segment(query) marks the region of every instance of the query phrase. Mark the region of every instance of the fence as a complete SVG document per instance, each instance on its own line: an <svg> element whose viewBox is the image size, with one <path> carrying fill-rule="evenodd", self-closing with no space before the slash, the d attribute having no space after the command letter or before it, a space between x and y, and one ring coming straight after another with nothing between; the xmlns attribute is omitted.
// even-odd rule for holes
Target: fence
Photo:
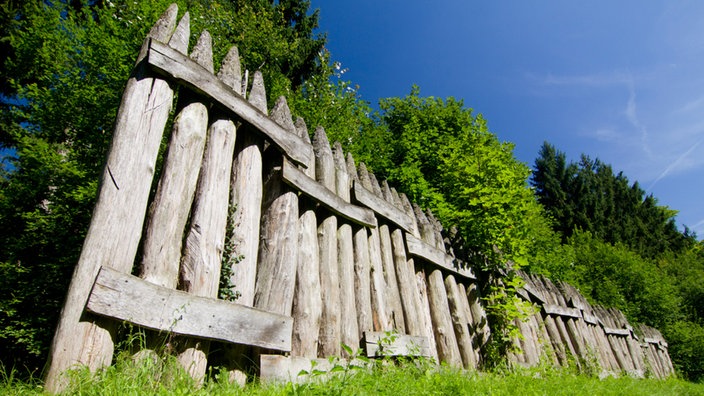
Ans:
<svg viewBox="0 0 704 396"><path fill-rule="evenodd" d="M664 378L675 373L667 349L668 345L657 329L642 325L636 330L628 322L623 313L616 309L590 305L575 287L563 282L555 283L543 277L521 273L526 284L520 292L521 297L536 304L540 311L531 316L528 321L519 323L523 339L518 341L522 352L513 356L514 361L527 365L537 364L542 358L559 365L566 365L573 362L579 366L592 364L599 367L604 373L618 374L624 372L637 377L642 377L647 374L659 378Z"/></svg>
<svg viewBox="0 0 704 396"><path fill-rule="evenodd" d="M291 378L314 359L348 355L341 345L360 347L370 356L381 354L412 354L428 356L457 367L476 368L489 331L474 275L447 252L441 225L430 212L425 212L342 152L339 142L331 146L322 127L316 127L312 142L304 119L294 121L283 97L268 112L262 74L254 73L250 87L240 68L237 48L232 48L214 75L210 37L205 31L188 56L189 13L176 24L178 10L173 4L155 25L145 41L124 92L92 220L70 286L51 349L46 389L57 392L65 385L62 373L78 364L94 370L112 363L117 325L123 321L174 336L174 347L182 364L199 380L205 373L212 341L217 342L235 376L253 368L263 378ZM560 305L545 289L527 285L527 298L544 304L545 316L535 315L528 324L518 323L525 329L524 353L514 358L528 364L538 361L540 340L549 340L560 364L566 361L563 344L576 356L586 356L584 348L564 331L588 325L586 311L577 322L547 308ZM239 295L235 303L217 298L222 264L230 280L224 294ZM166 153L160 158L159 148L174 105L175 89L178 96ZM662 357L665 343L653 333L648 356ZM604 339L608 336L606 319L602 319ZM379 351L380 339L387 344Z"/></svg>

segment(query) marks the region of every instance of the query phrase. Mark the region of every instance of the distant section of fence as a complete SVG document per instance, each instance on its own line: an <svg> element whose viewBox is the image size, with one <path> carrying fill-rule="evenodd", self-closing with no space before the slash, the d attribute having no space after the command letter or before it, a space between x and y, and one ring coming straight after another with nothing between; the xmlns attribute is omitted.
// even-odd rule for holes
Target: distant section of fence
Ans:
<svg viewBox="0 0 704 396"><path fill-rule="evenodd" d="M333 356L350 357L342 346L362 347L367 355L420 355L472 370L480 364L481 350L490 333L473 271L460 267L448 251L440 222L369 172L336 143L331 146L322 127L317 126L312 141L304 119L294 120L283 97L269 111L261 72L243 80L237 49L233 47L214 74L210 34L205 31L189 54L189 13L176 23L178 10L173 4L155 25L145 41L123 95L93 217L71 283L52 346L47 377L47 390L58 391L66 384L61 374L79 364L94 370L112 363L118 323L124 322L171 335L174 351L194 378L203 379L213 341L219 343L220 358L236 377L253 370L262 377L286 378L311 360ZM524 331L523 353L512 357L519 362L533 365L544 353L562 365L567 363L567 352L585 359L594 347L601 365L615 371L643 371L647 363L659 377L672 373L665 342L654 329L646 329L645 345L634 343L633 333L621 315L612 323L612 312L589 307L577 293L569 299L531 277L524 296L542 305L544 311L519 324ZM227 295L239 295L235 303L218 299L222 264L229 277ZM170 115L176 109L165 155L160 159L159 150Z"/></svg>
<svg viewBox="0 0 704 396"><path fill-rule="evenodd" d="M576 288L564 282L555 283L543 277L526 274L521 274L526 283L519 294L526 300L534 303L540 311L531 316L528 321L518 323L524 338L516 341L521 347L521 353L511 356L514 361L527 365L536 365L542 358L559 365L575 364L579 366L592 365L592 369L597 367L605 374L627 373L635 377L652 376L658 378L664 378L673 374L674 370L667 349L667 344L657 329L642 325L635 329L630 325L622 312L613 308L607 309L600 306L592 306Z"/></svg>

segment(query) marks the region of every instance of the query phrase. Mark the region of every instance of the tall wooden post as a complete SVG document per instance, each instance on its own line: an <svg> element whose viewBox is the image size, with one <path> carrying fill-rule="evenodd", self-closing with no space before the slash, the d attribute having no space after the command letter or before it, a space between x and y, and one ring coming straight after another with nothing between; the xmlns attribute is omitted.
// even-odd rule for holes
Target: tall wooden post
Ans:
<svg viewBox="0 0 704 396"><path fill-rule="evenodd" d="M298 250L299 215L297 193L284 183L282 177L282 154L271 146L268 149L265 173L264 196L262 206L262 214L260 231L261 239L259 251L259 261L255 288L254 307L289 316L292 311L297 264ZM295 126L285 99L281 96L272 110L272 118L289 133L296 134Z"/></svg>
<svg viewBox="0 0 704 396"><path fill-rule="evenodd" d="M299 230L299 250L297 276L293 313L294 323L291 355L309 358L316 358L318 349L318 337L320 329L323 304L321 293L319 250L317 231L317 220L315 212L316 203L301 196L299 203L300 207ZM296 124L296 129L300 137L310 145L310 138L304 120L298 117ZM315 180L315 158L311 156L311 160L304 171L308 177Z"/></svg>
<svg viewBox="0 0 704 396"><path fill-rule="evenodd" d="M66 384L66 379L61 376L64 371L77 365L87 365L92 371L111 362L113 351L113 332L105 320L84 315L83 311L93 283L102 264L122 272L131 272L140 239L146 209L160 143L173 101L173 90L167 82L151 74L143 61L145 56L149 38L165 43L169 41L175 26L178 9L173 4L160 18L150 32L125 89L117 118L111 146L102 176L96 204L80 257L75 269L50 351L46 381L46 389L50 392L60 392Z"/></svg>
<svg viewBox="0 0 704 396"><path fill-rule="evenodd" d="M217 298L225 239L229 201L229 186L236 135L235 123L231 120L221 116L214 118L208 131L208 139L201 169L189 228L186 239L180 270L183 290L195 295L213 298ZM206 370L209 341L204 340L188 339L178 357L179 361L195 380L202 383ZM204 32L190 57L196 59L202 65L212 71L212 56L210 36ZM230 56L225 59L220 74L227 74L226 70L239 60Z"/></svg>
<svg viewBox="0 0 704 396"><path fill-rule="evenodd" d="M321 292L323 304L318 351L319 356L339 356L341 351L340 294L340 284L337 248L337 218L325 209L321 209L318 218L320 223L318 227L318 237L320 253L320 270ZM315 132L313 142L316 161L316 179L331 191L336 191L334 162L327 135L322 127L318 127Z"/></svg>
<svg viewBox="0 0 704 396"><path fill-rule="evenodd" d="M358 269L369 265L368 249L366 245L360 247L358 237L359 229L354 231L352 225L344 220L339 220L338 225L338 265L340 288L340 315L342 343L355 350L359 344L361 332L372 330L366 325L371 323L371 305L366 304L369 299L369 285L360 280ZM343 152L339 142L335 142L332 152L334 165L336 194L346 202L350 202L351 197L350 190L351 185ZM344 349L342 355L348 357ZM362 226L361 232L366 232Z"/></svg>

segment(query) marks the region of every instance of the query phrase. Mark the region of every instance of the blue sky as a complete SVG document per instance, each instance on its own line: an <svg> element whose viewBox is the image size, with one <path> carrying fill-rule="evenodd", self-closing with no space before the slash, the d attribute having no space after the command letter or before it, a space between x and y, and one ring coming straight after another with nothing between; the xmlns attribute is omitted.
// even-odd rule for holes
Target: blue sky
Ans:
<svg viewBox="0 0 704 396"><path fill-rule="evenodd" d="M331 56L349 70L344 77L360 86L360 95L375 106L379 98L408 95L413 83L420 86L422 96L455 97L488 119L489 128L503 141L515 142L515 157L532 166L543 141L548 141L567 154L569 160L577 161L582 153L612 165L657 198L660 204L679 211L677 222L688 226L704 238L704 21L704 1L605 1L537 0L533 1L311 0L312 9L320 8L320 31L327 32Z"/></svg>

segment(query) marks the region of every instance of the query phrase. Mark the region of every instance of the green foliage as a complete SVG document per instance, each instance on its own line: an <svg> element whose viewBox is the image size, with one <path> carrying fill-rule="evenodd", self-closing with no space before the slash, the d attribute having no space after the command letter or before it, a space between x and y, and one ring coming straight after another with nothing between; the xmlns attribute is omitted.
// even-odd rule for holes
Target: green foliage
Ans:
<svg viewBox="0 0 704 396"><path fill-rule="evenodd" d="M555 219L556 230L560 232L567 238L576 230L589 231L602 240L613 244L623 243L642 256L651 258L668 251L681 251L692 245L696 239L686 228L684 232L678 232L674 219L677 212L666 207L657 205L657 200L651 195L646 195L637 182L630 185L628 179L622 172L615 175L611 167L597 159L592 161L587 155L582 155L580 162L567 164L564 154L545 141L535 162L535 169L531 181L540 202Z"/></svg>
<svg viewBox="0 0 704 396"><path fill-rule="evenodd" d="M603 379L576 374L573 369L559 369L543 366L527 369L516 368L508 370L485 373L467 372L445 366L440 367L419 365L412 362L386 365L377 365L371 370L359 370L347 377L333 376L324 380L301 384L263 384L255 382L243 389L228 382L226 372L214 372L199 389L175 360L151 361L144 359L136 362L125 355L121 355L113 367L92 378L84 372L75 374L73 385L65 394L98 395L266 395L328 395L334 393L358 395L459 395L466 394L489 395L515 395L518 389L522 394L533 395L695 395L704 393L704 385L673 379L663 380L607 377ZM34 383L22 383L3 372L0 376L0 393L16 395L42 395L42 389Z"/></svg>
<svg viewBox="0 0 704 396"><path fill-rule="evenodd" d="M609 307L616 307L625 313L631 320L660 328L667 323L672 323L681 316L679 308L682 302L673 283L667 279L666 274L651 261L643 258L623 245L611 245L596 238L589 232L575 232L569 241L576 253L575 269L570 280L581 289L582 293L593 301Z"/></svg>
<svg viewBox="0 0 704 396"><path fill-rule="evenodd" d="M471 109L465 108L463 102L454 99L420 98L418 88L414 87L410 95L403 98L390 98L381 101L381 121L388 129L390 136L377 150L382 155L389 155L379 160L395 165L391 167L377 166L372 163L374 169L382 168L381 173L423 207L431 209L447 228L456 227L465 246L474 253L475 263L487 269L492 266L502 267L508 259L522 265L527 263L531 233L529 219L539 215L540 209L526 185L530 171L527 166L515 159L512 144L499 142L496 136L489 131L485 120L480 116L474 116Z"/></svg>
<svg viewBox="0 0 704 396"><path fill-rule="evenodd" d="M677 369L689 380L702 382L704 379L704 361L702 357L704 356L704 324L690 321L679 321L671 324L664 328L663 333L669 343L669 353Z"/></svg>
<svg viewBox="0 0 704 396"><path fill-rule="evenodd" d="M497 279L489 279L488 296L484 298L488 321L492 330L489 342L482 349L484 368L494 369L507 363L506 357L508 353L520 353L520 347L513 341L524 338L520 328L516 325L516 321L524 321L536 312L535 306L521 298L517 295L517 291L525 284L524 280L513 271L509 272Z"/></svg>

